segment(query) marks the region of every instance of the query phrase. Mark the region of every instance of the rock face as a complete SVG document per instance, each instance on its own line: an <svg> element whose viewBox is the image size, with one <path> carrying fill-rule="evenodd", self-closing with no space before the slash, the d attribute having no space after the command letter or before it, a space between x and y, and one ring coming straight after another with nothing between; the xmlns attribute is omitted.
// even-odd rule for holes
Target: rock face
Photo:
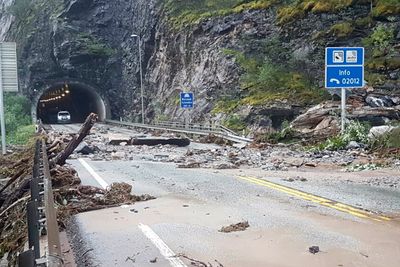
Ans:
<svg viewBox="0 0 400 267"><path fill-rule="evenodd" d="M371 28L366 28L346 39L329 32L331 27L348 18L355 20L367 17L369 13L369 5L356 5L332 14L308 14L303 18L282 26L278 23L276 7L258 10L247 10L220 17L204 19L197 24L179 29L172 28L161 0L135 0L117 1L95 0L58 0L54 1L38 0L21 16L10 17L5 7L10 5L11 0L3 0L0 12L0 39L18 41L21 91L33 100L56 82L78 81L93 87L109 105L112 118L126 117L139 120L140 108L139 40L131 35L140 35L144 77L144 95L146 114L150 121L159 119L202 121L226 119L226 113L211 113L218 100L247 94L241 86L241 76L243 72L234 56L224 53L225 49L240 51L261 51L276 64L289 64L292 69L314 78L314 84L320 84L323 79L324 46L359 45L362 39L371 33ZM244 106L234 110L245 123L252 124L258 130L268 127L279 127L284 120L291 120L305 109L297 103L284 103L280 100L263 106ZM179 94L182 90L195 92L196 103L194 110L183 110L178 107ZM372 96L366 100L372 107L391 108L399 104L399 98L389 98L378 96ZM391 90L396 87L399 70L383 71L391 81L387 87ZM337 122L331 118L313 121L322 129ZM383 22L388 27L399 28L399 18ZM323 39L316 38L321 33L326 34Z"/></svg>

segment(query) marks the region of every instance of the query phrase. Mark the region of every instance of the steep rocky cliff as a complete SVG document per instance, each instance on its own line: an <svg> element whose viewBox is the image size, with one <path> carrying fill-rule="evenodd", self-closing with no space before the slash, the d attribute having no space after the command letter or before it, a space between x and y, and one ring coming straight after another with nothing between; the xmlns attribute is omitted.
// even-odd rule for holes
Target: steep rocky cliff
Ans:
<svg viewBox="0 0 400 267"><path fill-rule="evenodd" d="M237 1L217 1L127 0L123 1L87 0L14 0L3 0L0 18L1 27L0 38L18 43L21 91L34 100L55 83L73 81L88 85L95 90L109 106L110 116L114 118L125 117L136 120L140 119L140 84L138 52L138 40L132 34L140 35L143 59L145 101L146 117L150 120L185 120L200 121L219 120L238 130L243 129L245 125L278 126L285 120L291 120L308 106L327 98L322 82L325 46L344 46L364 45L367 49L367 82L383 89L384 94L392 93L399 89L400 63L399 47L400 33L400 3L396 0L373 1L372 11L370 1L310 1ZM194 110L182 110L178 107L180 91L194 91L196 103Z"/></svg>

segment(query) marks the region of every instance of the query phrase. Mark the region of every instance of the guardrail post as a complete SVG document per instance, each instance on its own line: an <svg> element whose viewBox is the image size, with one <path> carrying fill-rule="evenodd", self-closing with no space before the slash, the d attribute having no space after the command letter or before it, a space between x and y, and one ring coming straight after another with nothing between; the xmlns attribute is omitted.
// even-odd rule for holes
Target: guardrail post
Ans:
<svg viewBox="0 0 400 267"><path fill-rule="evenodd" d="M39 219L38 206L38 202L34 200L33 200L27 203L27 211L28 233L28 241L29 249L33 249L35 259L41 258L40 257L40 253L39 232Z"/></svg>
<svg viewBox="0 0 400 267"><path fill-rule="evenodd" d="M35 267L35 256L33 251L32 250L28 250L22 253L18 256L18 266L23 267Z"/></svg>

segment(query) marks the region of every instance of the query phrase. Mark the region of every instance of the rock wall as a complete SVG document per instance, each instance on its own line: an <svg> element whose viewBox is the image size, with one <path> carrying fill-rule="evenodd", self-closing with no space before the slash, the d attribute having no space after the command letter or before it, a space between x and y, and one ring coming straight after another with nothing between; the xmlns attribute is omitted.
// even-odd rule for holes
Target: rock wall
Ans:
<svg viewBox="0 0 400 267"><path fill-rule="evenodd" d="M42 0L34 1L23 17L10 17L3 6L9 6L12 0L2 0L0 7L1 38L18 42L21 91L33 100L54 82L74 80L91 85L110 105L112 118L123 117L134 120L140 120L140 83L138 55L138 40L130 35L135 34L142 36L145 106L148 120L189 120L193 121L224 120L228 115L224 113L212 112L217 101L225 97L234 97L243 94L239 79L243 73L235 57L223 51L227 49L249 53L255 52L263 53L277 65L287 66L311 78L316 86L323 87L324 46L360 45L362 41L372 30L372 26L357 28L351 36L343 37L329 29L337 23L365 18L369 13L369 5L361 4L347 8L333 14L308 14L303 18L284 25L277 23L277 7L264 10L249 10L221 17L209 18L197 24L178 29L171 28L163 9L161 0ZM304 104L293 101L280 100L266 105L242 105L233 110L243 121L256 127L273 126L278 127L283 120L292 119L304 110ZM182 110L178 107L180 91L191 91L195 93L196 103L194 110ZM385 84L388 91L399 89L400 72L398 68L384 74L391 78ZM400 19L396 17L374 23L396 28L396 39L400 40ZM265 48L265 44L272 40L278 41L274 46Z"/></svg>

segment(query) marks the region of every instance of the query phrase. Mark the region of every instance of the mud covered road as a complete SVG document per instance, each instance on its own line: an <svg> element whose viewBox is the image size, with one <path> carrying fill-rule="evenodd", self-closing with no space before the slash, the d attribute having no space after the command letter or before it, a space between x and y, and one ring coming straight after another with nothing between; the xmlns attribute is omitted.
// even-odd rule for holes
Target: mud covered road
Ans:
<svg viewBox="0 0 400 267"><path fill-rule="evenodd" d="M105 187L114 182L125 182L133 185L134 194L151 194L157 199L126 206L78 214L69 228L74 229L69 237L74 246L78 266L204 266L209 263L214 266L398 266L400 258L400 189L394 186L374 185L364 182L389 176L391 180L400 179L398 170L391 168L349 173L337 168L320 167L314 168L301 167L282 171L269 171L251 167L241 167L237 169L183 168L172 162L159 162L150 157L152 152L159 156L160 152L146 151L124 159L102 160L98 158L81 156L68 161L77 171L84 184ZM104 135L108 138L143 134L112 126ZM244 231L225 233L219 231L223 226L246 221L250 224ZM189 148L176 148L178 154L194 147L204 149L215 149L215 145L192 143ZM75 131L78 126L70 125L55 125L57 131ZM314 254L309 251L310 246L318 246L320 251Z"/></svg>

